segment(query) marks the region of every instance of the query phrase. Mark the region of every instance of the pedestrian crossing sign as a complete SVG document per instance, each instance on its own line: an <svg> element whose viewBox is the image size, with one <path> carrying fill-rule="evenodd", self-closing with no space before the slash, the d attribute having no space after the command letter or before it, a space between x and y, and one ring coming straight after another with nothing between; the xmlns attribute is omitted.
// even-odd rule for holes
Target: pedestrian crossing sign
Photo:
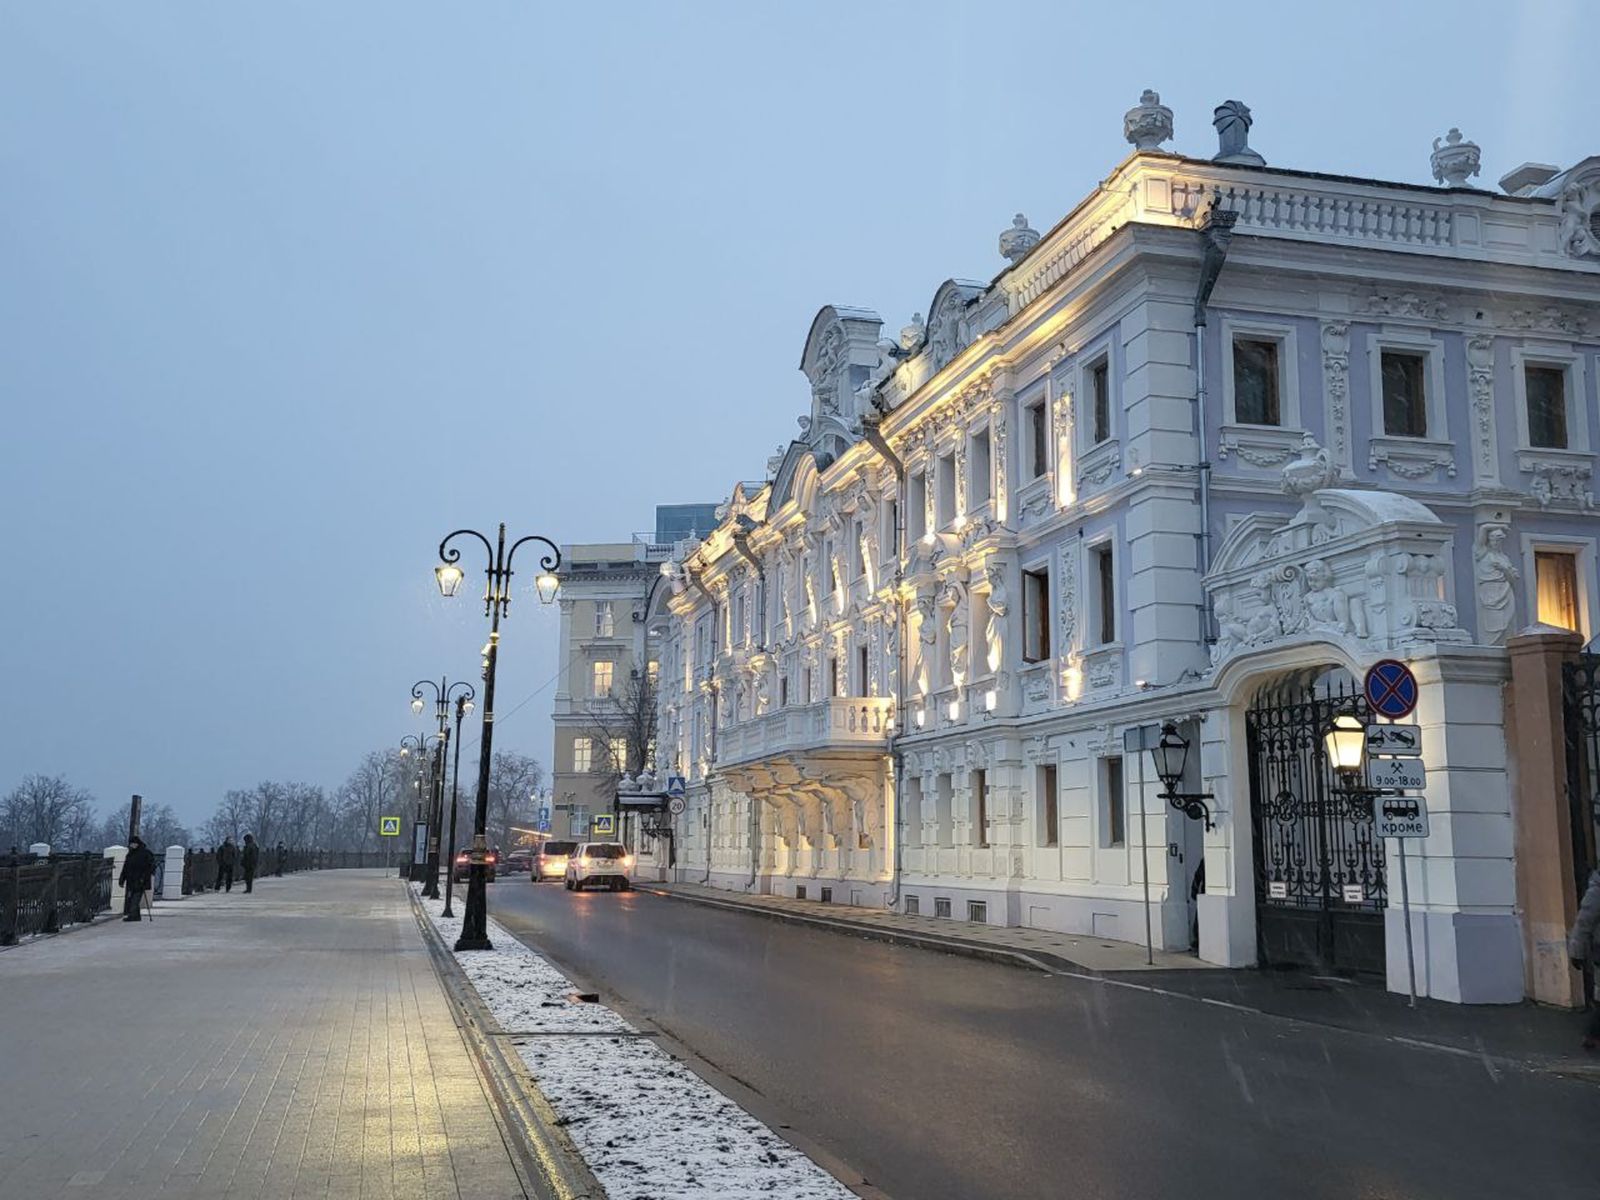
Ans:
<svg viewBox="0 0 1600 1200"><path fill-rule="evenodd" d="M381 816L380 821L380 836L399 836L401 820L399 816Z"/></svg>

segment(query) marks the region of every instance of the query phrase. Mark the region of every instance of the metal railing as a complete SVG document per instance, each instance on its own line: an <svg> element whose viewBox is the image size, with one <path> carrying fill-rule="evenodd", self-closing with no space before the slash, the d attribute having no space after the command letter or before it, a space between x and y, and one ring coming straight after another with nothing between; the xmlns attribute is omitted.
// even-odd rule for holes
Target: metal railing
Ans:
<svg viewBox="0 0 1600 1200"><path fill-rule="evenodd" d="M56 932L67 926L92 920L95 915L110 908L112 885L112 861L99 855L91 853L40 858L30 855L0 856L0 945L12 945L24 937Z"/></svg>

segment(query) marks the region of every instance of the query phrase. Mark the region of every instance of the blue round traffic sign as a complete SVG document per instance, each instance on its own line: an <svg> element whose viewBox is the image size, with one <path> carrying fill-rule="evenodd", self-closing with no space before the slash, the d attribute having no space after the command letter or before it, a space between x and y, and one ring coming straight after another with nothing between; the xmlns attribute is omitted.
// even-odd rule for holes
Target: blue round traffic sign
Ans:
<svg viewBox="0 0 1600 1200"><path fill-rule="evenodd" d="M1416 707L1419 693L1417 681L1411 669L1399 661L1388 659L1375 663L1366 673L1364 687L1366 697L1373 710L1379 715L1392 719L1400 719L1410 714Z"/></svg>

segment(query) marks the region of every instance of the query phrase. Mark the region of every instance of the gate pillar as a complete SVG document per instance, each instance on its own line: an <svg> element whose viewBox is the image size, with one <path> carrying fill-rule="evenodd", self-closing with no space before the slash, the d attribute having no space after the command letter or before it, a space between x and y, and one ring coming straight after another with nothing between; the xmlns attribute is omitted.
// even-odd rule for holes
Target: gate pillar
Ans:
<svg viewBox="0 0 1600 1200"><path fill-rule="evenodd" d="M1540 1002L1566 1007L1582 1006L1581 976L1568 964L1565 939L1576 914L1577 898L1573 879L1574 849L1569 807L1562 692L1562 663L1582 647L1578 634L1537 627L1507 641L1512 676L1507 692L1507 740L1515 802L1513 807L1518 907L1523 915L1525 994Z"/></svg>

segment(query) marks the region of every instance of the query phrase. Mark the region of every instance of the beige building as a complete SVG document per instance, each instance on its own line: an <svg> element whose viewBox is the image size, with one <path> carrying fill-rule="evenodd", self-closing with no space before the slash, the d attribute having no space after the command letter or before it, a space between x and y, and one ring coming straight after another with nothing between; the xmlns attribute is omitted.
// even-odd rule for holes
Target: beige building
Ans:
<svg viewBox="0 0 1600 1200"><path fill-rule="evenodd" d="M557 839L588 837L594 816L615 813L615 778L627 767L637 770L641 764L628 762L627 742L637 731L641 678L647 678L654 665L644 613L663 563L671 557L675 543L703 533L716 523L714 504L658 505L655 530L623 542L563 546L560 643L561 672L552 715L554 726L549 831Z"/></svg>

